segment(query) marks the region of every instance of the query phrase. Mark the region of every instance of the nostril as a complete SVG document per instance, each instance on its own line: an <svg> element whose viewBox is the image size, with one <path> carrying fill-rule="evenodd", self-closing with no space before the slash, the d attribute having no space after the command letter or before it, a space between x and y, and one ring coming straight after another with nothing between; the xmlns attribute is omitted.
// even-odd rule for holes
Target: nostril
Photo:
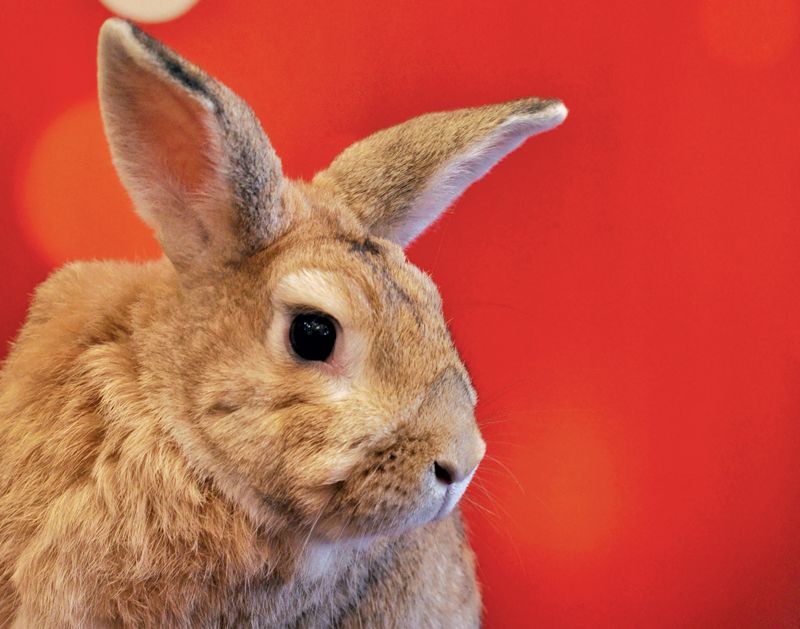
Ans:
<svg viewBox="0 0 800 629"><path fill-rule="evenodd" d="M449 485L454 482L454 476L450 468L442 465L437 462L434 462L434 472L437 479L444 484Z"/></svg>

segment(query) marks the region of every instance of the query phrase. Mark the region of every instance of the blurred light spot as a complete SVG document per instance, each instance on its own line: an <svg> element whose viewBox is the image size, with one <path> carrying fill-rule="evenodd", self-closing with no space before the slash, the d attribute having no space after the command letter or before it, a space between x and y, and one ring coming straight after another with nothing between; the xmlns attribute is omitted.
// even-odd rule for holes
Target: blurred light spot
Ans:
<svg viewBox="0 0 800 629"><path fill-rule="evenodd" d="M593 418L571 413L558 413L550 420L541 424L541 432L528 439L524 452L520 450L510 466L524 482L524 494L509 495L509 508L514 512L516 522L523 523L522 533L530 547L535 547L559 554L592 551L608 539L616 522L620 506L619 486L608 444L598 432Z"/></svg>
<svg viewBox="0 0 800 629"><path fill-rule="evenodd" d="M153 23L158 22L165 22L176 18L185 13L195 5L198 0L100 0L103 5L111 11L120 16L141 22Z"/></svg>
<svg viewBox="0 0 800 629"><path fill-rule="evenodd" d="M708 46L714 55L747 66L764 66L778 61L791 47L798 37L798 3L794 0L704 0L701 11L702 25Z"/></svg>
<svg viewBox="0 0 800 629"><path fill-rule="evenodd" d="M61 114L39 137L21 174L21 222L32 243L56 264L75 259L98 258L145 258L159 256L160 250L151 231L137 216L125 191L116 176L103 132L99 109L96 101L92 100L72 107Z"/></svg>

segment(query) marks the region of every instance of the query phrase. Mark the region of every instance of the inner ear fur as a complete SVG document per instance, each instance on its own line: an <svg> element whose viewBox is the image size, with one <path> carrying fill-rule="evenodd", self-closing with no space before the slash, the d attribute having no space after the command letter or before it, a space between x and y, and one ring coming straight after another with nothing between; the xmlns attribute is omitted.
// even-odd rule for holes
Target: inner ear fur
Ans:
<svg viewBox="0 0 800 629"><path fill-rule="evenodd" d="M98 55L98 79L101 110L114 164L140 215L154 228L165 252L181 272L192 274L207 272L211 267L234 263L262 248L279 233L286 222L279 199L283 179L280 163L252 110L232 91L130 23L112 17L101 28Z"/></svg>

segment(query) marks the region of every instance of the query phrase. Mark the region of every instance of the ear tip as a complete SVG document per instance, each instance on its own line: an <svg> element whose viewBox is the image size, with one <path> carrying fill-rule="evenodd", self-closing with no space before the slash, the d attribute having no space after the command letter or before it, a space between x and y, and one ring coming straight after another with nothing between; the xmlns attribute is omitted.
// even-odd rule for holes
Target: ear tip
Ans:
<svg viewBox="0 0 800 629"><path fill-rule="evenodd" d="M567 118L569 111L565 104L559 99L547 99L547 104L542 110L547 112L548 116L556 125L562 123Z"/></svg>
<svg viewBox="0 0 800 629"><path fill-rule="evenodd" d="M524 100L526 113L538 115L539 116L556 117L567 118L568 110L562 100L557 98L543 98L533 97Z"/></svg>
<svg viewBox="0 0 800 629"><path fill-rule="evenodd" d="M126 44L134 33L133 29L136 28L129 22L121 18L114 17L106 19L99 30L98 45L99 56L101 60L115 50L126 47Z"/></svg>
<svg viewBox="0 0 800 629"><path fill-rule="evenodd" d="M535 121L537 132L548 130L560 125L567 117L569 112L563 101L557 98L542 98L532 97L517 101L518 108L516 113L530 117L531 121Z"/></svg>
<svg viewBox="0 0 800 629"><path fill-rule="evenodd" d="M105 20L100 28L98 40L101 53L106 49L112 49L115 47L131 48L136 49L148 46L152 39L134 23L128 20L117 17L112 17Z"/></svg>
<svg viewBox="0 0 800 629"><path fill-rule="evenodd" d="M124 19L116 17L112 17L105 20L101 26L99 33L99 38L101 42L105 40L120 38L131 32L133 25L128 21Z"/></svg>

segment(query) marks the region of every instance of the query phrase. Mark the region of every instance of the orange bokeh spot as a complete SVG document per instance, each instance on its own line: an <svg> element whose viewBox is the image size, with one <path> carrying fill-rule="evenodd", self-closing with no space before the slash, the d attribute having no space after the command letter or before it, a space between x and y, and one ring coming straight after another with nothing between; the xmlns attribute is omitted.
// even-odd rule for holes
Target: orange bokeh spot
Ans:
<svg viewBox="0 0 800 629"><path fill-rule="evenodd" d="M525 447L504 454L511 470L525 480L524 491L513 491L503 498L515 521L520 525L520 539L531 547L558 555L567 555L595 550L609 540L617 522L621 500L614 465L609 446L593 427L592 417L576 412L558 412L548 420L541 420L540 429Z"/></svg>
<svg viewBox="0 0 800 629"><path fill-rule="evenodd" d="M136 214L129 198L116 176L103 132L97 101L91 100L72 107L61 114L36 141L29 161L21 173L21 223L32 242L48 259L57 264L76 259L103 259L114 258L145 259L160 256L160 249L151 231Z"/></svg>
<svg viewBox="0 0 800 629"><path fill-rule="evenodd" d="M796 0L705 0L702 6L701 19L707 42L711 50L716 56L730 60L743 65L759 67L779 60L791 47L798 35L798 8Z"/></svg>

